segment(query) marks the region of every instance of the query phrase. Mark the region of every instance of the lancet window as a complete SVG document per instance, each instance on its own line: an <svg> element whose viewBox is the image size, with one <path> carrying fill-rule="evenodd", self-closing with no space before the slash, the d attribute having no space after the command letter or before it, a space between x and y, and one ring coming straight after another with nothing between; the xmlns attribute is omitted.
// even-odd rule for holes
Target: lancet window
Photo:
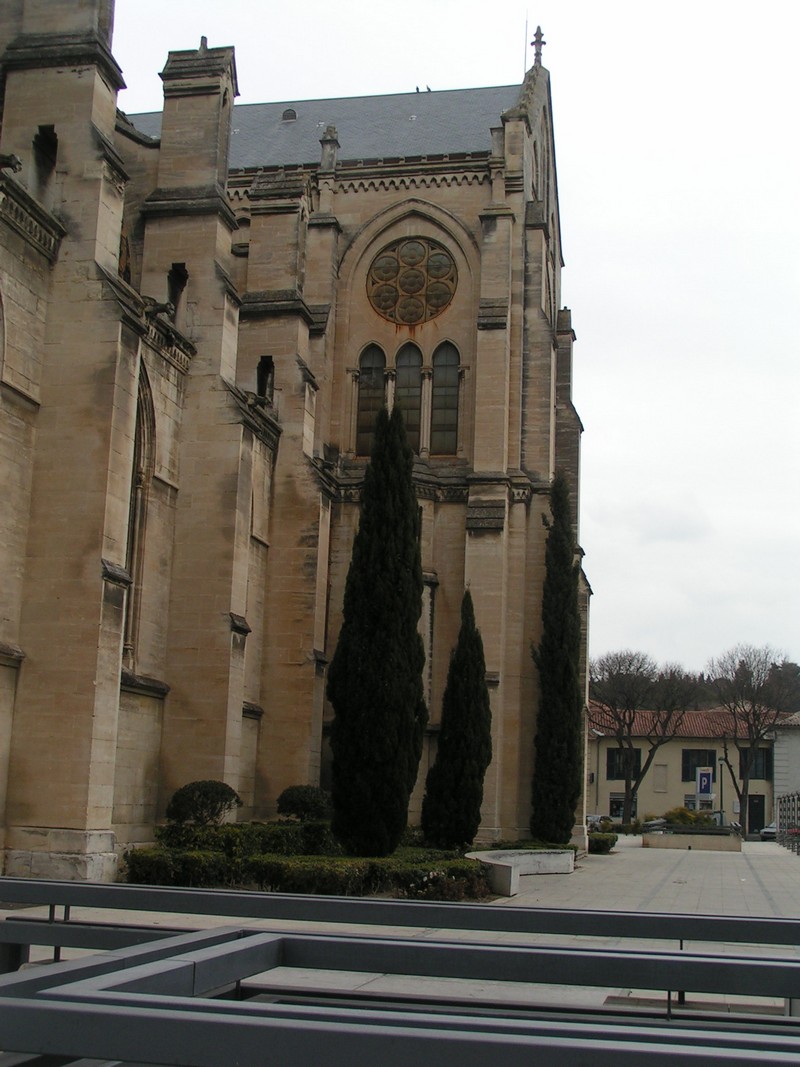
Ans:
<svg viewBox="0 0 800 1067"><path fill-rule="evenodd" d="M379 410L385 403L390 409L396 404L402 412L408 441L414 452L424 457L457 455L459 451L459 416L462 380L462 370L458 349L450 342L441 343L427 359L417 344L408 342L402 345L395 358L393 367L387 367L385 354L377 344L369 344L361 355L357 377L357 396L355 400L355 450L357 455L366 456L370 453L375 422Z"/></svg>
<svg viewBox="0 0 800 1067"><path fill-rule="evenodd" d="M357 431L356 451L358 455L370 455L373 433L378 413L385 402L385 355L379 346L372 344L363 351L359 364L358 388Z"/></svg>

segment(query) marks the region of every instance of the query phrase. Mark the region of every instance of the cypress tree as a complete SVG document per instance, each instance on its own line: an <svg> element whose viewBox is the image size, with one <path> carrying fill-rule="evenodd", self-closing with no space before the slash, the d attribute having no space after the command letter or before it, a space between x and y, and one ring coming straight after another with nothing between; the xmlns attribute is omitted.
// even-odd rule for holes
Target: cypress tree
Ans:
<svg viewBox="0 0 800 1067"><path fill-rule="evenodd" d="M582 719L583 699L580 683L581 624L578 603L579 565L576 561L567 481L563 474L557 473L552 483L550 495L551 517L546 545L542 614L542 634L540 645L531 651L539 673L540 701L535 742L536 748L533 785L531 831L535 837L556 843L568 843L574 824L575 810L581 791L582 757Z"/></svg>
<svg viewBox="0 0 800 1067"><path fill-rule="evenodd" d="M455 848L471 843L479 828L484 777L492 755L490 701L485 679L485 664L482 640L476 624L471 594L466 591L461 604L461 624L456 647L452 652L443 702L441 726L436 760L428 773L422 811L422 828L427 840L438 847Z"/></svg>
<svg viewBox="0 0 800 1067"><path fill-rule="evenodd" d="M335 713L331 731L333 830L347 850L358 855L387 855L396 849L407 823L408 801L416 779L427 717L422 680L424 649L417 627L421 609L423 587L419 539L419 511L412 481L413 455L407 443L398 407L389 416L385 408L378 415L373 447L362 490L360 517L345 588L342 627L328 674L327 693Z"/></svg>

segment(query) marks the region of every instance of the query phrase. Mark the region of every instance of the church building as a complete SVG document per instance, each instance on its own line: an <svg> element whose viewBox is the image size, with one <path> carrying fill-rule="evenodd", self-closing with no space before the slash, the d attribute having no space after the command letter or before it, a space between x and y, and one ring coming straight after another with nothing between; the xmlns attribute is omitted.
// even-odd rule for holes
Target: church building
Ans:
<svg viewBox="0 0 800 1067"><path fill-rule="evenodd" d="M196 779L223 779L243 797L238 819L269 818L284 787L328 780L326 669L335 648L363 478L377 409L400 405L414 453L425 588L421 621L430 722L409 818L417 823L465 587L470 588L484 642L493 720L493 759L485 780L481 839L515 838L528 834L538 692L530 646L539 640L549 486L557 468L569 475L577 536L580 422L571 400L573 329L560 295L562 259L549 78L539 44L524 83L491 88L239 105L235 50L201 41L165 57L161 113L125 116L116 106L123 75L111 52L114 0L17 0L0 8L0 850L3 874L113 880L124 849L149 842L174 789ZM585 621L590 588L580 579Z"/></svg>

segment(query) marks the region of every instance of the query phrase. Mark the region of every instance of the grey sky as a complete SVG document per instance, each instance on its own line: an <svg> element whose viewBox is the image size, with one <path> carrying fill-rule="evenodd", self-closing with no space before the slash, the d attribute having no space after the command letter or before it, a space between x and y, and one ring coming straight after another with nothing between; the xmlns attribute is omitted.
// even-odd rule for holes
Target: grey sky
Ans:
<svg viewBox="0 0 800 1067"><path fill-rule="evenodd" d="M401 5L368 5L359 0L285 2L117 0L114 51L130 88L119 96L123 111L160 110L160 71L169 50L196 47L203 34L211 46L235 44L242 102L298 99L507 84L520 81L533 52L524 45L540 22L547 42L543 59L551 74L565 261L561 301L574 310L576 402L585 426L581 539L592 589L591 654L629 646L695 669L736 642L769 643L800 660L800 581L793 553L800 540L800 322L796 308L800 274L800 160L796 116L798 90L794 50L800 35L800 5L791 0L769 0L757 10L737 0L674 0L669 5L631 0L542 0L532 1L407 0Z"/></svg>

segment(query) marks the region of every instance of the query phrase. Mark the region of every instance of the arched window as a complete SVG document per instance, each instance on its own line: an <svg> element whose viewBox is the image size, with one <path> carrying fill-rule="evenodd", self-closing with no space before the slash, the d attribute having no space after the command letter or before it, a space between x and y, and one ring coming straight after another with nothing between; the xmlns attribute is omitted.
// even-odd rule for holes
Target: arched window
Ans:
<svg viewBox="0 0 800 1067"><path fill-rule="evenodd" d="M384 381L385 361L384 353L377 345L371 344L362 353L359 365L356 454L361 455L370 455L375 425L378 413L385 403Z"/></svg>
<svg viewBox="0 0 800 1067"><path fill-rule="evenodd" d="M459 353L453 344L446 342L438 347L433 357L431 428L431 454L452 455L456 453L458 439Z"/></svg>
<svg viewBox="0 0 800 1067"><path fill-rule="evenodd" d="M142 365L139 382L134 441L133 464L129 505L126 565L131 581L126 601L124 636L124 651L126 664L130 669L134 668L142 601L145 533L149 492L154 468L155 454L155 420L152 394L146 371Z"/></svg>
<svg viewBox="0 0 800 1067"><path fill-rule="evenodd" d="M395 402L402 414L408 443L415 453L419 453L420 441L421 394L421 377L422 357L418 348L412 344L405 344L398 353L396 360Z"/></svg>

